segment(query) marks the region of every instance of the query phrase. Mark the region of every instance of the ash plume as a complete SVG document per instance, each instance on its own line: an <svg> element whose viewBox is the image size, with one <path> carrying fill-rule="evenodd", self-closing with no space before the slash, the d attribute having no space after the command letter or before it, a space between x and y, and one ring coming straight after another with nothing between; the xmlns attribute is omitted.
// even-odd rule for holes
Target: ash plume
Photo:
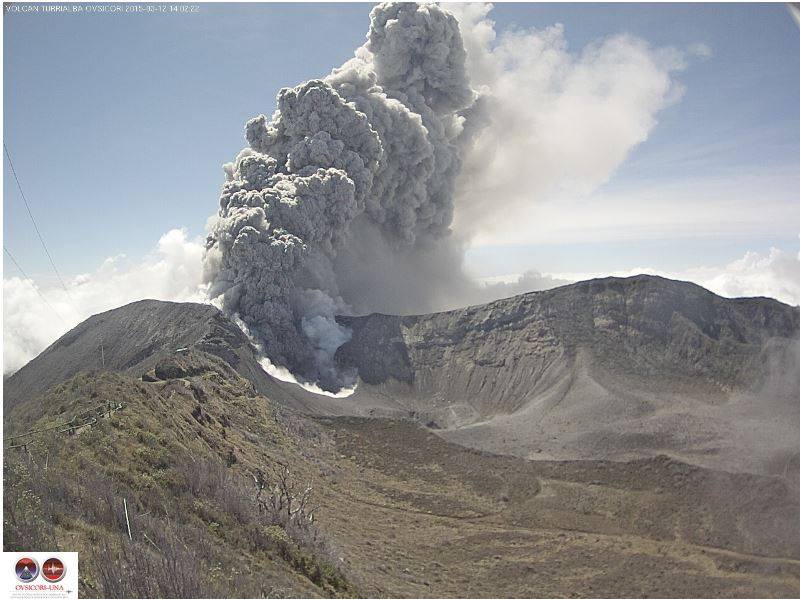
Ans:
<svg viewBox="0 0 800 599"><path fill-rule="evenodd" d="M325 390L337 390L354 382L355 373L338 371L333 358L336 349L351 333L335 321L335 314L370 310L375 296L400 297L402 305L423 307L436 293L437 279L445 272L461 273L461 254L450 236L455 180L461 166L461 150L479 125L479 104L467 78L464 47L456 18L436 5L382 4L372 10L368 39L353 58L324 78L281 90L271 119L261 115L246 123L248 146L228 165L217 218L208 237L204 262L210 293L227 313L240 317L276 365L288 368L303 381L316 382ZM407 278L412 272L426 274L430 284Z"/></svg>

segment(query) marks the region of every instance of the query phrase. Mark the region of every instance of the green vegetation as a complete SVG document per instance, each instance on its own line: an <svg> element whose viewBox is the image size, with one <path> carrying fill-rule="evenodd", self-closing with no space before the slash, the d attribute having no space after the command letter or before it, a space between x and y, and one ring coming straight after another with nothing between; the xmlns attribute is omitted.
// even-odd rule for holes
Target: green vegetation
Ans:
<svg viewBox="0 0 800 599"><path fill-rule="evenodd" d="M222 374L210 356L203 370L193 377L148 383L113 373L82 373L48 393L40 404L40 413L30 414L30 403L7 419L13 432L47 428L70 419L71 415L107 401L124 402L124 408L70 435L54 431L30 437L25 448L5 451L5 550L76 550L81 552L81 590L87 597L156 598L352 596L356 594L338 567L338 560L314 521L313 471L295 457L297 452L265 398L255 395L249 382ZM298 511L295 496L304 503Z"/></svg>

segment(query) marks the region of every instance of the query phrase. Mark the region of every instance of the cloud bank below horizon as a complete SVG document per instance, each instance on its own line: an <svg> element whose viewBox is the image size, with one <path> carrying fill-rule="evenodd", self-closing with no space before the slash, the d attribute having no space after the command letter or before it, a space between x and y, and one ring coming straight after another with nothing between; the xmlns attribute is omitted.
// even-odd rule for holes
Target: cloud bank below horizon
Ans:
<svg viewBox="0 0 800 599"><path fill-rule="evenodd" d="M204 249L202 240L189 238L184 230L174 229L162 236L154 250L139 264L125 265L122 257L109 258L93 273L79 275L66 281L72 297L80 303L82 309L76 311L61 287L41 288L32 280L14 276L4 279L3 374L10 375L36 356L59 337L91 315L142 299L159 299L169 301L207 301L202 279L200 258ZM694 282L724 297L771 297L791 305L800 306L800 254L772 247L767 253L747 252L739 259L717 266L700 265L681 271L670 271L646 266L612 271L553 273L528 272L520 274L484 278L476 281L476 286L482 287L485 301L532 291L538 291L596 277L650 274ZM38 296L37 288L58 312L59 316Z"/></svg>
<svg viewBox="0 0 800 599"><path fill-rule="evenodd" d="M189 239L185 230L173 228L162 236L154 249L139 263L131 264L124 255L108 257L95 272L80 274L65 281L69 294L60 287L43 288L31 279L6 275L3 281L3 369L4 376L17 370L66 332L90 316L141 299L203 302L206 294L201 284L203 241ZM47 304L41 299L39 292L46 298Z"/></svg>

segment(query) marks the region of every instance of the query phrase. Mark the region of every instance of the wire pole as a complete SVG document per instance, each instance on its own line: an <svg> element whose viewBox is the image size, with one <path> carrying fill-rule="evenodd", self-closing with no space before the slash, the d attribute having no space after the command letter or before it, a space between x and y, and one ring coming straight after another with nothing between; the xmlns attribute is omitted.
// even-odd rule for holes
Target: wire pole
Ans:
<svg viewBox="0 0 800 599"><path fill-rule="evenodd" d="M7 248L3 246L4 251L25 279L29 280L39 296L42 300L62 322L66 326L66 322L60 314L50 303L35 284L32 278L28 276L14 257Z"/></svg>
<svg viewBox="0 0 800 599"><path fill-rule="evenodd" d="M26 197L21 186L7 147L5 143L2 144L11 169L12 174L15 180L22 199L40 242L58 279L66 293L72 304L72 297L60 274L48 249L45 243L42 235L34 218Z"/></svg>
<svg viewBox="0 0 800 599"><path fill-rule="evenodd" d="M102 343L101 344L101 358L102 368L105 369L104 351L104 347Z"/></svg>

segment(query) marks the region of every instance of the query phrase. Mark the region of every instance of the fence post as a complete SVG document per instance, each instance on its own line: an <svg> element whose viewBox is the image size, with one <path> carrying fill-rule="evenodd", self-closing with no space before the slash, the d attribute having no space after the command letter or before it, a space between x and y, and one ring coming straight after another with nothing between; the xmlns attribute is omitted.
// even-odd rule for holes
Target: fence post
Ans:
<svg viewBox="0 0 800 599"><path fill-rule="evenodd" d="M123 498L124 507L127 529L129 540L133 541L132 540L132 538L130 525L128 513L127 504L126 498Z"/></svg>

